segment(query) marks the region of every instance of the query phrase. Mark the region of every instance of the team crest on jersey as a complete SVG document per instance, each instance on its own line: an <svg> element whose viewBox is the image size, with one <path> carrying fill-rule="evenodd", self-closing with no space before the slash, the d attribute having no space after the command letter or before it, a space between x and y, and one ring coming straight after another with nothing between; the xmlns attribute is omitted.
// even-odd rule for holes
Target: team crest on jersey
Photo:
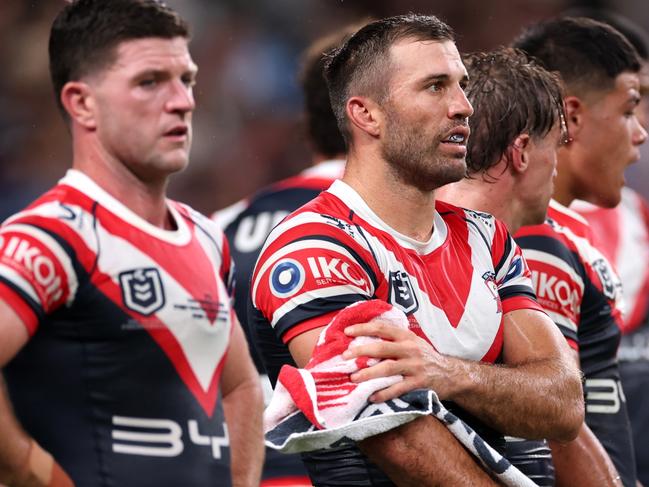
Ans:
<svg viewBox="0 0 649 487"><path fill-rule="evenodd" d="M493 296L497 304L497 313L502 313L502 305L499 294L498 290L498 286L496 282L495 274L493 272L489 271L483 274L482 277L486 285L490 292Z"/></svg>
<svg viewBox="0 0 649 487"><path fill-rule="evenodd" d="M123 272L119 274L119 280L121 288L124 305L131 310L146 316L153 314L164 306L165 302L165 296L161 278L159 272L156 268L141 268Z"/></svg>
<svg viewBox="0 0 649 487"><path fill-rule="evenodd" d="M398 306L406 314L414 313L419 307L418 302L408 275L406 272L400 271L389 271L389 277L390 291L389 302L394 305Z"/></svg>
<svg viewBox="0 0 649 487"><path fill-rule="evenodd" d="M593 262L592 265L593 268L597 273L599 277L602 284L602 291L605 296L613 301L615 299L615 295L616 287L611 271L605 260L600 258Z"/></svg>
<svg viewBox="0 0 649 487"><path fill-rule="evenodd" d="M305 272L303 266L297 261L293 259L283 259L275 264L270 274L270 290L276 297L283 298L289 297L297 293L303 287L305 280Z"/></svg>

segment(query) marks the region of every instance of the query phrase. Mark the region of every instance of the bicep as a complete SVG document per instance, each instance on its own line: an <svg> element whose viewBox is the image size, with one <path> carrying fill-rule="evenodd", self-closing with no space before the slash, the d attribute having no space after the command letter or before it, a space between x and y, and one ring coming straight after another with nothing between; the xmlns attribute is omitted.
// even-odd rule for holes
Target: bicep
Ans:
<svg viewBox="0 0 649 487"><path fill-rule="evenodd" d="M29 339L29 335L27 327L23 321L13 309L4 301L0 299L0 368L8 363L26 343Z"/></svg>
<svg viewBox="0 0 649 487"><path fill-rule="evenodd" d="M503 357L506 364L514 365L527 363L548 358L558 358L569 361L574 362L574 351L570 349L565 339L551 319L543 313L532 309L521 309L509 312L504 315L503 334Z"/></svg>
<svg viewBox="0 0 649 487"><path fill-rule="evenodd" d="M289 350L298 367L304 368L310 359L321 332L325 327L319 327L307 331L293 338L288 344Z"/></svg>
<svg viewBox="0 0 649 487"><path fill-rule="evenodd" d="M235 316L229 347L220 383L221 393L225 396L242 384L251 381L258 381L258 374L250 356L249 349L243 330L239 322Z"/></svg>

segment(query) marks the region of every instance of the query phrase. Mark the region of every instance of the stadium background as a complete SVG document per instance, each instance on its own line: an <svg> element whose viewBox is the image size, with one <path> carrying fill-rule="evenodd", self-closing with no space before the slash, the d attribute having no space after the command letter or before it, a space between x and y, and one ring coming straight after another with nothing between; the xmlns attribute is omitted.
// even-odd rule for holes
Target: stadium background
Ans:
<svg viewBox="0 0 649 487"><path fill-rule="evenodd" d="M628 16L649 31L649 2L645 0L576 1L562 0L175 0L167 1L191 22L193 31L192 54L200 69L195 94L198 107L194 116L194 142L190 167L172 180L171 195L206 213L230 204L269 182L297 172L309 162L309 152L300 125L301 98L295 75L301 50L314 38L346 23L369 16L380 17L411 11L436 14L452 25L458 34L458 44L461 51L489 49L508 42L526 25L575 6L604 7ZM0 5L0 61L3 71L0 81L0 220L22 207L60 178L70 164L70 143L66 128L55 107L47 69L47 43L51 22L64 0L1 0ZM626 182L649 198L649 148L645 144L642 161L629 169Z"/></svg>

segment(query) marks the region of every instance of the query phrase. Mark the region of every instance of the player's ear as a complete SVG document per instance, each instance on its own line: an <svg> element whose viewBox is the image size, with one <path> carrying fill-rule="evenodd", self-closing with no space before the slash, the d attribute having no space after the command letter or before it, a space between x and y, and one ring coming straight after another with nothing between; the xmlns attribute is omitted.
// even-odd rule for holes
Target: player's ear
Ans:
<svg viewBox="0 0 649 487"><path fill-rule="evenodd" d="M381 134L382 112L380 108L374 101L367 97L361 97L357 96L351 98L347 101L346 108L347 115L350 125L360 130L364 133L372 137L377 137Z"/></svg>
<svg viewBox="0 0 649 487"><path fill-rule="evenodd" d="M523 173L529 168L530 160L529 152L530 144L530 135L523 133L518 135L511 144L510 149L510 168L516 173Z"/></svg>
<svg viewBox="0 0 649 487"><path fill-rule="evenodd" d="M89 85L83 82L77 81L70 81L64 85L61 91L60 98L63 106L67 112L71 120L88 129L92 130L96 128L96 105L94 96Z"/></svg>
<svg viewBox="0 0 649 487"><path fill-rule="evenodd" d="M571 140L574 140L581 130L584 124L584 116L585 104L579 97L573 96L567 96L564 100L564 106L566 118L566 127Z"/></svg>

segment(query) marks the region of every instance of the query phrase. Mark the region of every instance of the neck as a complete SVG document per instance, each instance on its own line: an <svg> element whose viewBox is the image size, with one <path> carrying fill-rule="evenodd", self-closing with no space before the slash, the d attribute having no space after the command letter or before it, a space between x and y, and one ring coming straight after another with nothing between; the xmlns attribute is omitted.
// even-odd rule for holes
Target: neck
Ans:
<svg viewBox="0 0 649 487"><path fill-rule="evenodd" d="M489 213L504 223L512 235L524 224L524 214L518 201L512 197L511 178L502 177L492 183L482 179L482 175L475 175L473 179L465 179L438 189L438 195L439 199L463 208Z"/></svg>
<svg viewBox="0 0 649 487"><path fill-rule="evenodd" d="M554 182L553 199L564 206L569 207L572 202L577 198L575 182L573 178L571 168L576 157L579 157L579 151L573 142L558 149L557 156L557 175Z"/></svg>
<svg viewBox="0 0 649 487"><path fill-rule="evenodd" d="M73 168L82 172L89 177L105 191L137 215L153 225L168 230L175 228L175 224L168 210L166 202L166 194L167 180L153 181L144 181L131 171L123 164L97 148L86 150L78 144L74 145Z"/></svg>
<svg viewBox="0 0 649 487"><path fill-rule="evenodd" d="M348 155L346 170L342 180L354 189L363 199L366 203L385 223L398 232L418 241L425 242L431 237L433 230L433 219L435 211L435 191L423 192L395 179L386 162L376 154L363 154L363 160L359 161L357 156L352 149Z"/></svg>

